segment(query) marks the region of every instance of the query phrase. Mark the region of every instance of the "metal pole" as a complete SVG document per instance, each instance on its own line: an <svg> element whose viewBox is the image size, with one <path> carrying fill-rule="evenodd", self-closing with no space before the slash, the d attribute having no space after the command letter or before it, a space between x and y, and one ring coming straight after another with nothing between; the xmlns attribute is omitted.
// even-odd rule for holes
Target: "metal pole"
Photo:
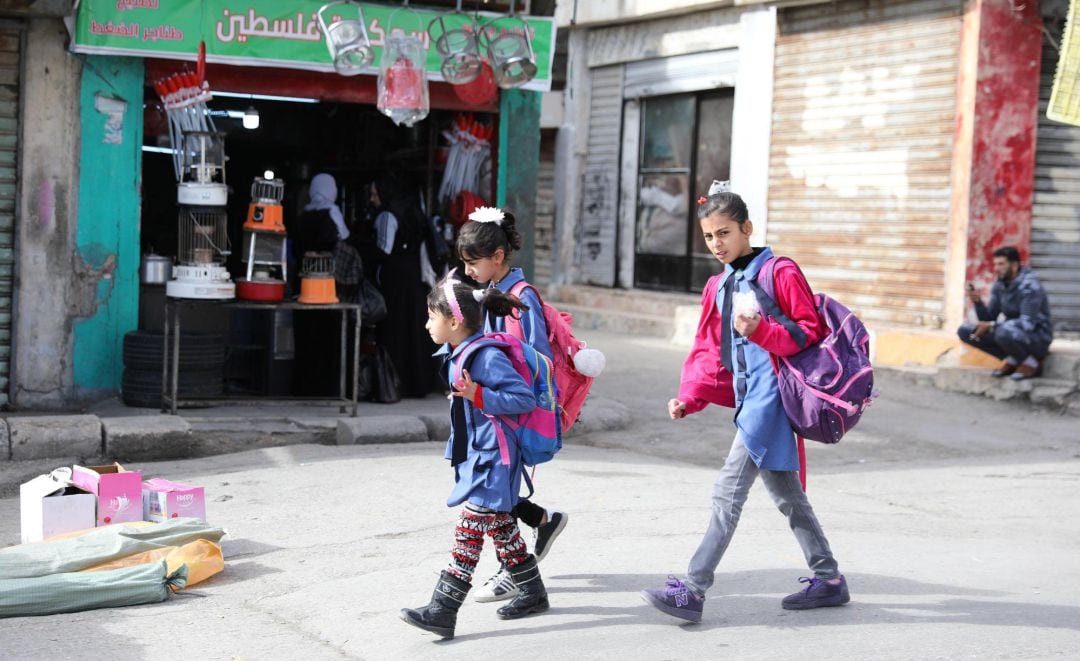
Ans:
<svg viewBox="0 0 1080 661"><path fill-rule="evenodd" d="M348 308L342 305L341 311L340 346L339 369L339 388L340 398L339 413L345 414L346 410L345 403L348 398L347 388L346 384L347 378L346 374L347 370L347 326Z"/></svg>
<svg viewBox="0 0 1080 661"><path fill-rule="evenodd" d="M170 335L169 330L170 300L166 295L164 310L164 320L162 350L162 370L161 393L161 401L160 408L161 412L166 412L166 406L167 384L171 381L168 366L169 364L168 357L170 345L169 340Z"/></svg>
<svg viewBox="0 0 1080 661"><path fill-rule="evenodd" d="M173 336L172 340L173 344L172 349L173 355L172 374L172 382L171 413L176 416L177 410L178 380L179 372L180 334L180 305L174 306L173 317Z"/></svg>
<svg viewBox="0 0 1080 661"><path fill-rule="evenodd" d="M353 374L352 383L353 387L352 402L352 412L351 417L357 417L358 386L359 382L359 373L361 334L361 306L356 304L355 313L355 331L353 345Z"/></svg>

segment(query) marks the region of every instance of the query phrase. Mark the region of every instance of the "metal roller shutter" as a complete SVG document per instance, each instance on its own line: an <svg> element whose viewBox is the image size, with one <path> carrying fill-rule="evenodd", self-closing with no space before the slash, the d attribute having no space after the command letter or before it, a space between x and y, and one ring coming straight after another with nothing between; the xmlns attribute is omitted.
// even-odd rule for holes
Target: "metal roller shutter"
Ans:
<svg viewBox="0 0 1080 661"><path fill-rule="evenodd" d="M617 236L623 76L623 66L616 65L591 69L590 102L587 149L580 221L577 226L577 262L580 266L582 279L587 283L608 286L614 285L616 269Z"/></svg>
<svg viewBox="0 0 1080 661"><path fill-rule="evenodd" d="M14 244L16 209L19 126L20 64L22 30L7 23L0 25L0 406L8 404L9 398L14 278L15 272L15 248Z"/></svg>
<svg viewBox="0 0 1080 661"><path fill-rule="evenodd" d="M1048 293L1055 330L1080 331L1080 202L1080 127L1059 123L1047 118L1046 113L1059 54L1056 49L1044 40L1041 71L1040 110L1036 149L1036 168L1031 243L1031 264ZM1053 26L1048 22L1054 41L1060 43L1062 25Z"/></svg>
<svg viewBox="0 0 1080 661"><path fill-rule="evenodd" d="M831 4L782 10L777 40L767 239L776 251L798 260L814 288L831 293L867 321L933 327L943 323L945 266L951 187L950 183L962 1L886 2L882 0L850 0Z"/></svg>
<svg viewBox="0 0 1080 661"><path fill-rule="evenodd" d="M535 249L533 282L539 286L545 287L551 283L554 237L555 201L555 142L554 131L544 131L541 136L539 165L537 175L537 191L535 221Z"/></svg>

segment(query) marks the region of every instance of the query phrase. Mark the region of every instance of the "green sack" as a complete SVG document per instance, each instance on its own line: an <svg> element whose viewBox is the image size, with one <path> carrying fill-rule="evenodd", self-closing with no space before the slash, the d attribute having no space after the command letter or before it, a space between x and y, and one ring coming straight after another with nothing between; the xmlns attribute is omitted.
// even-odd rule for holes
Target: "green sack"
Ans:
<svg viewBox="0 0 1080 661"><path fill-rule="evenodd" d="M78 572L57 574L30 578L0 579L0 618L76 612L100 608L127 606L165 601L173 590L181 589L186 585L187 567L183 566L168 575L166 562L154 563L109 571L82 573Z"/></svg>

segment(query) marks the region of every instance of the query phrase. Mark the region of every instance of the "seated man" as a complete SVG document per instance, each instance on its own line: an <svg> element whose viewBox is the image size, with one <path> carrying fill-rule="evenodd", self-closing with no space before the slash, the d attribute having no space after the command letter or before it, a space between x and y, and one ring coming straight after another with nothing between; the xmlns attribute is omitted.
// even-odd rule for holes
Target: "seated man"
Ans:
<svg viewBox="0 0 1080 661"><path fill-rule="evenodd" d="M993 267L997 281L992 285L989 306L985 305L970 283L967 296L974 303L978 324L962 324L958 330L960 340L1004 361L991 374L996 377L1008 376L1012 379L1017 380L1041 376L1042 362L1048 352L1052 337L1052 327L1048 301L1041 285L1030 268L1021 267L1019 253L1015 247L1003 247L994 251Z"/></svg>

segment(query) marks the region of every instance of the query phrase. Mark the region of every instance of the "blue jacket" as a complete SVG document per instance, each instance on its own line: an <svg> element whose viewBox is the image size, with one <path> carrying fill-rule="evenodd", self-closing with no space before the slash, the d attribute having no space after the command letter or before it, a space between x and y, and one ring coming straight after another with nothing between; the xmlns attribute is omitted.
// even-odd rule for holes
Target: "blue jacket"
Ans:
<svg viewBox="0 0 1080 661"><path fill-rule="evenodd" d="M732 327L731 358L736 405L735 424L752 459L762 470L793 471L800 469L794 434L782 404L777 379L769 352L748 339L737 334ZM723 310L724 285L729 278L735 278L735 291L751 292L748 282L756 277L759 270L774 253L766 247L744 270L736 271L729 265L725 265L717 295L717 308Z"/></svg>
<svg viewBox="0 0 1080 661"><path fill-rule="evenodd" d="M469 401L465 400L465 417L468 451L465 461L453 467L455 472L455 485L447 501L448 506L453 507L465 502L501 512L509 512L518 503L522 470L520 455L513 432L500 421L487 418L485 414L496 416L514 416L530 411L537 406L532 388L516 371L503 351L496 347L483 347L474 352L468 369L472 379L483 387L482 401L484 409L480 410ZM435 354L444 357L444 375L452 379L451 362L479 337L477 332L455 348L445 345ZM502 464L495 424L502 425L509 451L509 465ZM455 433L453 415L451 433L446 445L445 458L452 459L452 446Z"/></svg>
<svg viewBox="0 0 1080 661"><path fill-rule="evenodd" d="M548 329L544 318L541 300L532 288L526 288L519 299L528 306L529 310L521 313L521 325L524 336L522 340L547 357L552 359L552 352L548 339ZM504 293L508 293L513 286L519 282L524 281L523 271L519 268L513 268L508 275L497 283L490 283L489 287L496 287ZM485 332L506 332L505 317L492 317L485 314Z"/></svg>
<svg viewBox="0 0 1080 661"><path fill-rule="evenodd" d="M977 316L980 321L997 321L999 316L1003 314L1007 320L1018 319L1022 329L1034 339L1049 345L1053 338L1053 330L1048 299L1040 282L1030 268L1022 266L1016 278L1006 283L996 279L991 288L989 307L980 301L975 306Z"/></svg>

